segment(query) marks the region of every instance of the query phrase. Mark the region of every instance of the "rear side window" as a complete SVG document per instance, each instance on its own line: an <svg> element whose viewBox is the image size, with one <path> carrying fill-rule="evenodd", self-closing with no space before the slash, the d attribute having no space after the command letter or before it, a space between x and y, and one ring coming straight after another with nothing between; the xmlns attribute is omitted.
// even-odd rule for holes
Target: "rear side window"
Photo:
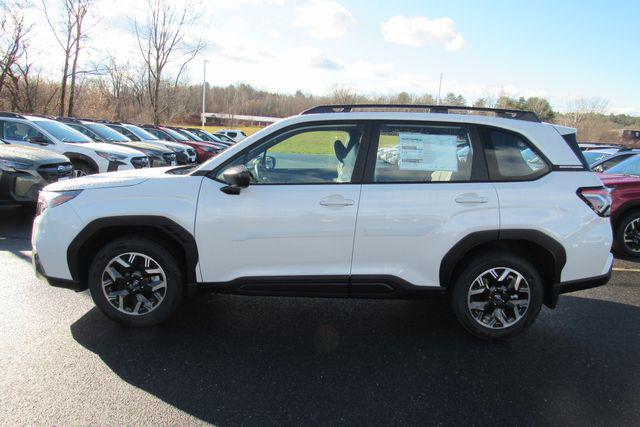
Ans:
<svg viewBox="0 0 640 427"><path fill-rule="evenodd" d="M600 173L606 171L634 155L631 153L627 155L623 155L615 156L609 159L605 160L597 166L593 167L593 171Z"/></svg>
<svg viewBox="0 0 640 427"><path fill-rule="evenodd" d="M468 127L458 125L418 125L391 124L381 126L379 136L373 182L465 182L471 180L473 153Z"/></svg>
<svg viewBox="0 0 640 427"><path fill-rule="evenodd" d="M511 181L532 180L544 175L550 171L550 167L542 157L524 137L510 132L489 128L479 128L484 145L490 179L496 181Z"/></svg>

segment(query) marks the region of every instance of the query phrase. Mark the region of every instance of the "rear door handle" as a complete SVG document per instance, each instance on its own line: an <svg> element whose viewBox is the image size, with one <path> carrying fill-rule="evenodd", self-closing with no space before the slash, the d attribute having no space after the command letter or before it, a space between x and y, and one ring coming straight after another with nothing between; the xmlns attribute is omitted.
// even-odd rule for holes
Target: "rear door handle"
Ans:
<svg viewBox="0 0 640 427"><path fill-rule="evenodd" d="M329 207L350 206L354 205L354 200L343 198L345 197L339 196L334 195L330 196L324 198L320 200L319 205Z"/></svg>
<svg viewBox="0 0 640 427"><path fill-rule="evenodd" d="M475 193L466 193L458 196L454 199L456 203L461 204L481 204L488 203L489 200L488 197L481 196Z"/></svg>

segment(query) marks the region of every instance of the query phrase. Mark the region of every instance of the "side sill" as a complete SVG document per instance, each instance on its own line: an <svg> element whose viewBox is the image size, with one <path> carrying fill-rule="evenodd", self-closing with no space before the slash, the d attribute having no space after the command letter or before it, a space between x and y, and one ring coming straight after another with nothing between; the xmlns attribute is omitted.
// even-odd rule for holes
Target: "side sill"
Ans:
<svg viewBox="0 0 640 427"><path fill-rule="evenodd" d="M441 298L447 296L447 289L440 287L429 287L417 286L393 276L270 276L268 277L250 277L240 278L227 282L211 282L190 284L192 288L218 293L227 294L255 296L315 297L336 298L404 299L425 298Z"/></svg>

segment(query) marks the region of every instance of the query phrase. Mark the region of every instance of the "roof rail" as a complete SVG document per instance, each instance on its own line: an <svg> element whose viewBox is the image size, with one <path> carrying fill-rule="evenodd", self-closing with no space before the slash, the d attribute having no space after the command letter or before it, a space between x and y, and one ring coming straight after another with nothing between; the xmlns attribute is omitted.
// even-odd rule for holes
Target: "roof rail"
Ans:
<svg viewBox="0 0 640 427"><path fill-rule="evenodd" d="M81 121L81 119L70 117L65 117L57 116L59 117L55 117L55 120L62 122L76 123L80 123Z"/></svg>
<svg viewBox="0 0 640 427"><path fill-rule="evenodd" d="M23 119L26 118L22 115L18 113L10 112L0 112L0 117L6 117L19 118Z"/></svg>
<svg viewBox="0 0 640 427"><path fill-rule="evenodd" d="M327 113L340 113L351 112L355 109L397 109L428 110L425 112L432 113L455 114L457 111L472 112L494 113L497 117L514 119L535 122L542 122L534 112L521 110L493 108L458 106L435 105L413 104L345 104L343 105L322 105L311 108L300 113L300 115Z"/></svg>

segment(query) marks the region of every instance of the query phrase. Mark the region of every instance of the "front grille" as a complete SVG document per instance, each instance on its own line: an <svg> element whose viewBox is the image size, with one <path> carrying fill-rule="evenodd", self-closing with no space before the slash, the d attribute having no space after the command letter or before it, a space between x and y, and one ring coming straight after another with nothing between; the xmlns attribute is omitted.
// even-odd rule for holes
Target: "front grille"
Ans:
<svg viewBox="0 0 640 427"><path fill-rule="evenodd" d="M131 159L131 162L135 169L138 169L145 168L149 167L149 161L148 157L137 157Z"/></svg>
<svg viewBox="0 0 640 427"><path fill-rule="evenodd" d="M71 178L73 173L73 166L69 163L62 163L60 164L49 164L40 166L37 171L43 178L43 179L49 183L58 181L61 178Z"/></svg>
<svg viewBox="0 0 640 427"><path fill-rule="evenodd" d="M182 165L191 163L190 158L187 153L186 151L176 152L176 156L178 163Z"/></svg>
<svg viewBox="0 0 640 427"><path fill-rule="evenodd" d="M174 153L164 153L162 156L166 164L170 165L171 164L176 160L176 154Z"/></svg>

